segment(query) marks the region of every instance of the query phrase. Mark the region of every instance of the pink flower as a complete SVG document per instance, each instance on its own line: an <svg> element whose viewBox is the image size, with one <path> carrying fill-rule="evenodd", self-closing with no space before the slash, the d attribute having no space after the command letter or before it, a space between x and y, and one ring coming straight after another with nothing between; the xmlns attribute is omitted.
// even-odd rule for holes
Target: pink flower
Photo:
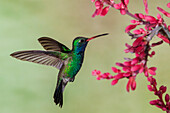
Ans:
<svg viewBox="0 0 170 113"><path fill-rule="evenodd" d="M138 70L142 67L140 65L136 65L132 67L131 70L132 71L140 71Z"/></svg>
<svg viewBox="0 0 170 113"><path fill-rule="evenodd" d="M122 72L118 69L114 67L112 67L112 71L115 73L119 73Z"/></svg>
<svg viewBox="0 0 170 113"><path fill-rule="evenodd" d="M156 72L155 72L157 68L155 67L150 67L148 70L148 72L152 75L156 75Z"/></svg>
<svg viewBox="0 0 170 113"><path fill-rule="evenodd" d="M145 15L144 18L145 20L151 23L156 23L157 21L155 17L149 15Z"/></svg>
<svg viewBox="0 0 170 113"><path fill-rule="evenodd" d="M168 112L166 113L170 113L170 98L169 94L166 94L164 99L162 94L166 93L167 87L162 85L158 90L157 86L157 82L155 78L152 76L157 74L156 73L157 68L155 67L148 67L148 61L155 55L155 51L152 50L153 47L160 45L164 42L169 43L170 45L170 41L168 37L169 35L167 29L170 31L170 25L168 26L160 14L157 14L157 17L151 16L153 15L148 15L148 4L147 0L143 0L145 8L145 11L147 15L145 15L141 13L134 13L136 14L131 13L128 9L129 0L123 0L119 3L115 3L115 1L113 0L90 0L95 3L95 7L96 9L92 17L94 17L98 15L103 16L105 16L108 12L110 8L114 8L120 11L121 14L124 15L126 14L134 19L130 21L133 24L126 26L125 31L130 37L131 35L131 39L134 39L134 42L130 45L126 43L125 45L127 48L123 51L126 53L130 53L134 54L134 58L123 58L126 60L123 62L117 62L116 64L120 69L113 67L111 68L114 73L116 73L113 77L109 72L103 73L102 74L99 70L95 70L91 73L94 77L95 75L97 80L101 80L105 79L108 80L112 79L111 84L112 85L113 85L117 84L119 80L124 78L128 80L126 87L126 91L127 89L128 93L131 89L132 91L136 89L136 82L135 80L137 76L141 73L143 73L147 79L150 84L147 87L149 91L153 92L154 95L158 97L158 99L150 101L150 104L162 109L162 110ZM165 15L165 16L170 17L170 13L166 11L159 7L157 7L158 10ZM157 38L154 36L156 35L162 40L155 43L150 42L153 38ZM170 3L169 2L166 6L170 8ZM133 32L130 31L133 30Z"/></svg>
<svg viewBox="0 0 170 113"><path fill-rule="evenodd" d="M140 59L140 58L137 57L133 59L131 63L131 65L134 65L138 63Z"/></svg>
<svg viewBox="0 0 170 113"><path fill-rule="evenodd" d="M102 0L92 0L92 2L95 2L95 7L96 7L96 9L95 12L93 14L92 17L98 16L99 14L100 16L105 16L108 12L110 7L111 7L112 4L113 4L113 0L103 0L103 1ZM104 4L108 4L109 6L104 7ZM103 7L104 7L104 8Z"/></svg>
<svg viewBox="0 0 170 113"><path fill-rule="evenodd" d="M148 4L147 0L143 0L145 8L146 15L147 13L148 15Z"/></svg>
<svg viewBox="0 0 170 113"><path fill-rule="evenodd" d="M94 76L102 74L101 73L101 71L99 70L96 70L92 71L92 73L93 77Z"/></svg>
<svg viewBox="0 0 170 113"><path fill-rule="evenodd" d="M154 43L153 42L151 46L154 47L162 44L163 43L162 39L161 41Z"/></svg>
<svg viewBox="0 0 170 113"><path fill-rule="evenodd" d="M157 86L156 79L155 79L151 76L149 77L148 78L149 83L150 81L150 85L148 85L148 89L149 91L153 91L156 96L158 96L158 99L150 101L151 106L152 105L154 105L159 108L160 108L164 111L169 111L170 109L169 95L167 93L165 96L165 103L164 101L162 95L163 97L163 93L165 93L167 88L165 88L167 87L162 85L159 89L159 91L156 86ZM156 70L155 68L154 70Z"/></svg>
<svg viewBox="0 0 170 113"><path fill-rule="evenodd" d="M165 15L165 16L170 17L170 13L166 12L166 11L159 7L157 7L158 10Z"/></svg>
<svg viewBox="0 0 170 113"><path fill-rule="evenodd" d="M162 85L159 89L159 90L161 93L162 94L166 92L167 88L167 87Z"/></svg>
<svg viewBox="0 0 170 113"><path fill-rule="evenodd" d="M118 79L120 79L124 77L123 74L124 73L118 73L117 75L113 76L113 78Z"/></svg>
<svg viewBox="0 0 170 113"><path fill-rule="evenodd" d="M168 103L170 99L170 97L167 93L165 96L165 101Z"/></svg>
<svg viewBox="0 0 170 113"><path fill-rule="evenodd" d="M129 5L129 0L121 0L121 3L125 6L123 7L127 7L128 3Z"/></svg>
<svg viewBox="0 0 170 113"><path fill-rule="evenodd" d="M129 0L121 0L121 3L115 4L113 5L115 9L121 10L120 11L120 12L123 16L124 15L126 14L127 6L129 2Z"/></svg>
<svg viewBox="0 0 170 113"><path fill-rule="evenodd" d="M112 77L112 75L111 74L107 72L107 73L102 74L101 77L103 79L111 79Z"/></svg>
<svg viewBox="0 0 170 113"><path fill-rule="evenodd" d="M170 3L169 4L168 2L167 7L170 8Z"/></svg>
<svg viewBox="0 0 170 113"><path fill-rule="evenodd" d="M141 13L136 13L133 15L142 20L143 18L144 20L144 15Z"/></svg>
<svg viewBox="0 0 170 113"><path fill-rule="evenodd" d="M134 48L139 47L143 44L143 37L140 37L136 39L133 43L133 47L136 47Z"/></svg>
<svg viewBox="0 0 170 113"><path fill-rule="evenodd" d="M150 85L147 86L149 91L154 91L154 88Z"/></svg>
<svg viewBox="0 0 170 113"><path fill-rule="evenodd" d="M114 85L118 83L118 79L114 79L116 80L112 80L111 85Z"/></svg>
<svg viewBox="0 0 170 113"><path fill-rule="evenodd" d="M156 79L151 76L150 76L147 78L151 85L152 85L156 86L157 84Z"/></svg>
<svg viewBox="0 0 170 113"><path fill-rule="evenodd" d="M126 33L135 28L136 28L137 25L130 25L126 27L125 30Z"/></svg>
<svg viewBox="0 0 170 113"><path fill-rule="evenodd" d="M141 30L137 29L132 32L135 34L142 34Z"/></svg>
<svg viewBox="0 0 170 113"><path fill-rule="evenodd" d="M129 0L124 0L125 5L127 6L129 4Z"/></svg>
<svg viewBox="0 0 170 113"><path fill-rule="evenodd" d="M161 33L159 33L156 35L164 41L164 42L169 43L170 43L170 40L169 42L168 38L164 37Z"/></svg>
<svg viewBox="0 0 170 113"><path fill-rule="evenodd" d="M100 1L96 1L95 4L96 9L99 9L103 7L103 3Z"/></svg>
<svg viewBox="0 0 170 113"><path fill-rule="evenodd" d="M131 87L131 90L135 90L136 88L136 82L134 77L130 77L126 87L126 89L129 93Z"/></svg>
<svg viewBox="0 0 170 113"><path fill-rule="evenodd" d="M92 74L94 77L95 75L97 80L101 80L102 76L100 75L102 74L100 70L94 70L93 72L92 70Z"/></svg>
<svg viewBox="0 0 170 113"><path fill-rule="evenodd" d="M109 9L109 6L108 6L106 7L102 10L102 11L100 15L103 16L104 16L108 13Z"/></svg>
<svg viewBox="0 0 170 113"><path fill-rule="evenodd" d="M155 105L159 103L159 101L157 100L153 100L149 102L151 105Z"/></svg>

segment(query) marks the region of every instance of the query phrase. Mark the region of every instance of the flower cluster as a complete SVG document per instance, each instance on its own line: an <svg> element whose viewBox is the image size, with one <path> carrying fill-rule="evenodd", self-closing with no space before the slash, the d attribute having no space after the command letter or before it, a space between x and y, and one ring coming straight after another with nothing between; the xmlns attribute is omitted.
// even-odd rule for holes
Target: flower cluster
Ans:
<svg viewBox="0 0 170 113"><path fill-rule="evenodd" d="M106 79L113 79L113 77L110 73L106 73L102 74L100 70L95 70L91 72L93 73L92 74L94 77L95 75L97 80Z"/></svg>
<svg viewBox="0 0 170 113"><path fill-rule="evenodd" d="M165 95L165 99L163 100L163 95L166 91L167 87L162 85L161 87L160 85L159 91L156 86L157 86L157 84L156 79L155 79L151 76L152 77L148 77L148 81L150 82L150 85L148 85L148 90L152 92L154 92L155 95L158 96L159 99L154 100L150 101L151 106L152 105L155 105L157 107L162 109L162 110L167 112L168 113L170 112L170 98L169 94L167 94ZM165 103L164 101L165 100Z"/></svg>
<svg viewBox="0 0 170 113"><path fill-rule="evenodd" d="M156 96L158 96L159 99L151 101L150 102L151 105L155 105L156 107L160 108L168 113L170 113L170 105L169 98L170 98L168 94L167 93L165 97L166 105L164 102L162 96L162 94L166 92L166 86L161 86L157 91L157 86L156 79L153 78L153 75L156 75L156 72L157 68L153 66L152 67L148 67L148 59L153 57L155 55L155 51L152 51L152 48L156 46L160 45L164 42L170 44L170 25L168 26L165 22L161 15L158 12L157 17L148 14L148 5L147 0L143 0L145 8L145 13L147 14L138 13L132 14L128 9L129 0L123 0L119 3L115 3L115 1L113 0L92 0L92 2L95 2L96 11L95 12L92 16L93 17L98 16L96 15L105 16L109 10L109 8L114 8L118 10L119 10L122 15L127 15L133 18L130 25L129 25L125 28L125 32L130 36L131 36L131 39L135 39L132 45L130 45L126 43L125 45L127 48L123 51L126 53L134 53L136 57L132 58L125 58L125 62L122 63L118 62L115 64L122 69L115 68L117 67L112 67L112 71L117 74L113 76L109 73L108 72L103 74L98 70L94 70L91 74L97 77L97 80L106 79L110 79L112 80L111 84L113 85L117 84L120 79L127 78L128 80L126 87L127 92L128 91L137 89L136 88L136 82L135 80L138 74L143 73L150 83L148 86L149 91L153 91ZM170 17L170 13L159 7L157 7L158 11L159 11L167 17L169 18ZM152 44L151 39L156 38L156 36L161 40ZM166 7L170 8L170 3L168 3ZM138 29L136 29L137 27L138 25Z"/></svg>
<svg viewBox="0 0 170 113"><path fill-rule="evenodd" d="M127 6L129 2L129 0L121 0L121 2L116 4L114 1L115 0L93 0L91 1L96 3L95 4L96 9L92 16L93 17L98 16L96 15L105 16L108 12L110 7L114 7L116 9L120 10L120 13L123 15L125 15L128 8L127 7ZM104 4L107 4L109 6L104 7Z"/></svg>
<svg viewBox="0 0 170 113"><path fill-rule="evenodd" d="M105 16L108 13L110 6L106 6L105 8L104 5L105 3L109 3L111 5L111 3L113 2L113 0L105 0L105 1L102 1L102 0L97 0L95 1L95 0L92 0L92 2L95 2L95 7L96 7L96 9L93 15L92 15L92 17L95 17L95 16L100 15L100 16ZM104 7L104 8L103 8Z"/></svg>
<svg viewBox="0 0 170 113"><path fill-rule="evenodd" d="M138 37L134 42L132 46L127 44L126 45L127 49L125 49L126 54L127 53L129 52L131 53L135 53L135 58L125 58L126 61L123 63L116 63L116 65L122 68L122 71L116 68L117 67L112 67L113 72L118 74L114 76L114 80L115 78L118 82L118 80L124 78L129 78L126 88L129 93L130 88L132 89L130 90L135 90L136 86L136 84L135 80L138 74L143 72L146 77L148 77L150 73L150 75L156 75L156 72L155 72L157 68L156 67L152 67L148 68L146 62L147 64L148 57L151 57L156 54L155 53L153 50L150 54L149 52L151 49L150 50L150 46L147 42L144 37Z"/></svg>

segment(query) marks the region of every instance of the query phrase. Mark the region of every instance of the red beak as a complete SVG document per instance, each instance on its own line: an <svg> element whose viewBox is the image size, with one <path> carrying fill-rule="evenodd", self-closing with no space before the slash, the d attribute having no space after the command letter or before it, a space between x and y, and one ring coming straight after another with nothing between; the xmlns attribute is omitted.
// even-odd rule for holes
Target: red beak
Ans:
<svg viewBox="0 0 170 113"><path fill-rule="evenodd" d="M106 33L98 35L97 35L87 39L86 41L89 41L98 37L108 35L110 33Z"/></svg>

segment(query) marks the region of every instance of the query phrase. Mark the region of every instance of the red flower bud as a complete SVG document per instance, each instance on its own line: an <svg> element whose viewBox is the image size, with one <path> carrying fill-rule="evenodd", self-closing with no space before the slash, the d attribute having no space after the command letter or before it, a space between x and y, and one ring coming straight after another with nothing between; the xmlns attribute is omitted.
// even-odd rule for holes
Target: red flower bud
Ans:
<svg viewBox="0 0 170 113"><path fill-rule="evenodd" d="M112 81L111 84L112 85L113 85L117 84L118 80L119 79L116 79Z"/></svg>
<svg viewBox="0 0 170 113"><path fill-rule="evenodd" d="M158 12L157 17L159 19L161 19L162 18L160 14Z"/></svg>
<svg viewBox="0 0 170 113"><path fill-rule="evenodd" d="M142 19L144 19L144 15L141 13L139 13L139 17Z"/></svg>
<svg viewBox="0 0 170 113"><path fill-rule="evenodd" d="M114 8L116 9L120 9L121 8L120 4L114 4Z"/></svg>
<svg viewBox="0 0 170 113"><path fill-rule="evenodd" d="M128 92L130 91L130 78L126 86L127 93Z"/></svg>
<svg viewBox="0 0 170 113"><path fill-rule="evenodd" d="M155 51L152 51L150 55L151 58L154 54L155 56Z"/></svg>
<svg viewBox="0 0 170 113"><path fill-rule="evenodd" d="M125 67L126 66L131 66L131 61L127 61L123 63Z"/></svg>
<svg viewBox="0 0 170 113"><path fill-rule="evenodd" d="M112 71L115 73L120 73L120 70L114 67L112 67Z"/></svg>
<svg viewBox="0 0 170 113"><path fill-rule="evenodd" d="M169 102L170 98L170 97L167 93L165 96L165 101L168 102Z"/></svg>
<svg viewBox="0 0 170 113"><path fill-rule="evenodd" d="M121 63L118 63L117 61L116 65L120 67L124 67L125 66Z"/></svg>
<svg viewBox="0 0 170 113"><path fill-rule="evenodd" d="M151 23L156 23L157 21L155 17L147 15L145 15L144 18L145 20L150 22Z"/></svg>
<svg viewBox="0 0 170 113"><path fill-rule="evenodd" d="M126 27L125 30L126 33L135 28L136 28L137 25L130 25Z"/></svg>
<svg viewBox="0 0 170 113"><path fill-rule="evenodd" d="M153 100L149 102L151 105L155 105L158 104L158 100Z"/></svg>
<svg viewBox="0 0 170 113"><path fill-rule="evenodd" d="M167 108L166 107L162 107L163 112L164 111L167 111Z"/></svg>
<svg viewBox="0 0 170 113"><path fill-rule="evenodd" d="M139 73L142 73L144 71L144 67L142 66L139 71Z"/></svg>
<svg viewBox="0 0 170 113"><path fill-rule="evenodd" d="M156 72L155 72L157 68L156 67L152 67L148 69L148 72L152 75L156 75Z"/></svg>
<svg viewBox="0 0 170 113"><path fill-rule="evenodd" d="M98 77L95 79L100 80L101 80L101 77Z"/></svg>
<svg viewBox="0 0 170 113"><path fill-rule="evenodd" d="M132 32L135 34L139 34L143 33L139 30L137 29Z"/></svg>
<svg viewBox="0 0 170 113"><path fill-rule="evenodd" d="M138 21L134 20L131 20L131 23L136 23Z"/></svg>
<svg viewBox="0 0 170 113"><path fill-rule="evenodd" d="M98 70L94 70L93 72L92 70L92 75L95 76L96 75L96 71Z"/></svg>
<svg viewBox="0 0 170 113"><path fill-rule="evenodd" d="M124 0L125 5L127 6L129 2L129 0Z"/></svg>
<svg viewBox="0 0 170 113"><path fill-rule="evenodd" d="M159 7L157 7L158 10L165 15L165 16L170 17L170 13L166 12L166 11Z"/></svg>
<svg viewBox="0 0 170 113"><path fill-rule="evenodd" d="M109 9L109 5L108 7L105 7L102 11L100 15L100 16L104 16L108 13Z"/></svg>
<svg viewBox="0 0 170 113"><path fill-rule="evenodd" d="M147 85L149 91L154 91L154 89L151 85Z"/></svg>
<svg viewBox="0 0 170 113"><path fill-rule="evenodd" d="M137 57L133 59L131 63L131 65L133 65L139 62L139 58Z"/></svg>
<svg viewBox="0 0 170 113"><path fill-rule="evenodd" d="M133 47L137 47L138 46L142 43L143 39L143 37L140 37L136 39L133 43Z"/></svg>
<svg viewBox="0 0 170 113"><path fill-rule="evenodd" d="M156 35L164 41L164 42L169 43L170 43L170 40L169 42L168 38L164 37L161 33L159 33Z"/></svg>
<svg viewBox="0 0 170 113"><path fill-rule="evenodd" d="M118 73L117 75L113 76L113 78L118 79L124 78L123 77L123 73Z"/></svg>
<svg viewBox="0 0 170 113"><path fill-rule="evenodd" d="M135 90L136 88L136 81L134 79L131 84L131 90Z"/></svg>
<svg viewBox="0 0 170 113"><path fill-rule="evenodd" d="M170 8L170 3L169 4L168 2L167 7Z"/></svg>
<svg viewBox="0 0 170 113"><path fill-rule="evenodd" d="M163 43L162 39L161 41L154 43L153 42L151 46L154 47L162 44Z"/></svg>
<svg viewBox="0 0 170 113"><path fill-rule="evenodd" d="M132 71L136 71L140 69L142 67L140 65L136 65L132 67L131 70Z"/></svg>
<svg viewBox="0 0 170 113"><path fill-rule="evenodd" d="M162 85L159 90L163 93L162 94L166 92L167 87Z"/></svg>
<svg viewBox="0 0 170 113"><path fill-rule="evenodd" d="M95 4L96 9L102 8L103 7L103 3L99 1L96 1Z"/></svg>
<svg viewBox="0 0 170 113"><path fill-rule="evenodd" d="M132 74L128 72L129 73L124 73L123 75L124 77L128 77Z"/></svg>
<svg viewBox="0 0 170 113"><path fill-rule="evenodd" d="M133 15L140 19L144 19L144 15L141 13L136 13Z"/></svg>
<svg viewBox="0 0 170 113"><path fill-rule="evenodd" d="M146 15L147 13L148 15L148 4L147 0L143 0L145 8Z"/></svg>
<svg viewBox="0 0 170 113"><path fill-rule="evenodd" d="M126 14L126 11L123 9L121 9L120 12L123 16L124 15Z"/></svg>

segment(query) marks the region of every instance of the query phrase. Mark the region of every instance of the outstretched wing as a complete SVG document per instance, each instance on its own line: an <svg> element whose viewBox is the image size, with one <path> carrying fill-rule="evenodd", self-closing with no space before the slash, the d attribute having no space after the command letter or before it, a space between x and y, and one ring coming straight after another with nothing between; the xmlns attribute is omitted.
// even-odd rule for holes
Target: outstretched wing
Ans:
<svg viewBox="0 0 170 113"><path fill-rule="evenodd" d="M33 62L36 63L46 65L52 66L57 68L60 69L64 62L64 60L68 58L68 54L59 52L60 51L42 51L36 50L32 50L30 51L21 51L15 52L10 55L11 56L18 59L25 61Z"/></svg>
<svg viewBox="0 0 170 113"><path fill-rule="evenodd" d="M38 39L38 40L43 47L44 49L54 51L68 52L72 51L69 49L69 48L57 41L48 37L42 37Z"/></svg>

